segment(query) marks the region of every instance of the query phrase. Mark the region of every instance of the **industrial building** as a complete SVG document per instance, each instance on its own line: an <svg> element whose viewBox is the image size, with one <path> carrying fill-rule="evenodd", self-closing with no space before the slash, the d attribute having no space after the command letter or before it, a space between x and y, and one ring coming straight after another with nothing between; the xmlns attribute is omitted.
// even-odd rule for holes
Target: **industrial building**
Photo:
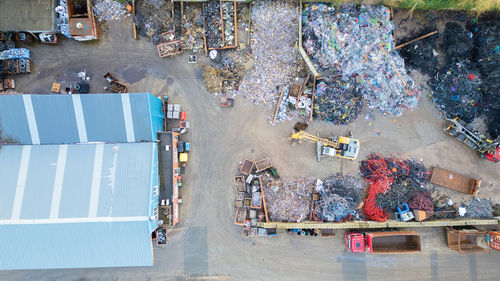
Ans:
<svg viewBox="0 0 500 281"><path fill-rule="evenodd" d="M157 132L162 130L163 125L162 100L149 94L135 93L128 94L56 95L0 95L0 143L29 144L61 144L99 142L151 142L157 139Z"/></svg>
<svg viewBox="0 0 500 281"><path fill-rule="evenodd" d="M24 95L0 96L0 128L3 143L0 147L0 176L2 183L0 190L0 251L2 255L0 270L135 266L153 266L153 246L150 234L159 226L158 213L159 183L157 132L162 130L162 101L148 93L137 94L55 95Z"/></svg>

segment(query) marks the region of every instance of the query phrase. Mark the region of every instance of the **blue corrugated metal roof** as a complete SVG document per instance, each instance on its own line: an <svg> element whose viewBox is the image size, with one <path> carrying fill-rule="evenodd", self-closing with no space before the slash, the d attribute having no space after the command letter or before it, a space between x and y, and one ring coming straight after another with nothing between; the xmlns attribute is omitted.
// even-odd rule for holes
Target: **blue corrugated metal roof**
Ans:
<svg viewBox="0 0 500 281"><path fill-rule="evenodd" d="M152 141L156 140L156 132L161 131L163 118L161 100L147 93L132 93L130 94L98 94L76 95L0 95L0 142L12 142L20 144L62 144L96 142L133 142Z"/></svg>
<svg viewBox="0 0 500 281"><path fill-rule="evenodd" d="M17 193L22 189L23 195L17 207L20 213L19 219L49 219L51 208L56 208L53 204L58 204L58 211L55 217L62 218L73 218L88 217L93 206L97 217L115 217L148 216L152 187L158 180L157 165L155 161L156 143L143 143L47 145L4 146L0 148L0 179L2 179L2 192L0 198L0 221L13 219L14 205ZM53 199L54 193L57 189L60 194ZM96 197L92 204L92 196Z"/></svg>
<svg viewBox="0 0 500 281"><path fill-rule="evenodd" d="M76 223L40 224L0 225L0 270L31 269L69 268L104 267L145 266L153 266L153 251L148 221L131 221L127 222L98 222Z"/></svg>
<svg viewBox="0 0 500 281"><path fill-rule="evenodd" d="M0 178L2 182L0 201L0 270L15 269L69 268L90 267L139 266L152 265L152 248L150 234L156 224L156 220L150 218L157 203L157 197L153 193L153 186L158 183L157 143L152 142L143 143L38 145L8 145L0 147Z"/></svg>

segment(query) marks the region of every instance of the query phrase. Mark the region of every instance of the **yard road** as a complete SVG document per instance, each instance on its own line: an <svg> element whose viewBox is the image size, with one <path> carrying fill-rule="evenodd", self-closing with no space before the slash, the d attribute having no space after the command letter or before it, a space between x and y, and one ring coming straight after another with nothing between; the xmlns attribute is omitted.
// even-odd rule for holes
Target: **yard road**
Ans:
<svg viewBox="0 0 500 281"><path fill-rule="evenodd" d="M31 46L34 67L32 75L16 77L17 89L25 93L49 93L53 81L74 81L78 72L85 69L91 78L91 93L101 92L105 84L101 76L109 71L129 86L129 92L149 92L156 95L168 95L171 102L181 104L191 122L191 130L184 138L193 144L182 190L181 221L169 234L168 246L154 249L154 267L8 271L0 272L0 280L106 280L342 280L362 281L367 280L442 280L498 280L499 253L462 255L447 248L443 228L421 229L423 249L422 254L408 255L388 255L352 254L345 250L342 231L337 231L335 238L327 239L293 236L283 232L272 238L242 238L240 227L234 225L234 193L233 178L241 161L247 158L255 160L265 156L269 156L282 177L299 176L324 177L335 173L358 174L359 161L324 158L321 163L316 163L315 146L308 143L292 146L287 139L293 128L293 121L274 126L267 121L273 109L259 107L244 98L238 98L233 109L218 107L218 98L207 93L203 88L202 74L199 65L188 64L185 55L167 59L158 58L154 47L143 39L136 41L132 39L130 21L108 23L100 33L102 37L98 42L82 43L63 39L58 46ZM424 94L418 108L395 119L375 114L375 120L366 120L364 111L355 123L345 127L332 126L323 122L313 122L307 131L327 136L352 132L361 142L360 160L372 152L388 154L397 152L406 157L414 156L423 159L426 165L445 167L470 176L480 177L484 182L481 192L498 200L500 167L484 161L462 144L442 133L442 122L437 112ZM200 58L201 62L209 62L204 58Z"/></svg>

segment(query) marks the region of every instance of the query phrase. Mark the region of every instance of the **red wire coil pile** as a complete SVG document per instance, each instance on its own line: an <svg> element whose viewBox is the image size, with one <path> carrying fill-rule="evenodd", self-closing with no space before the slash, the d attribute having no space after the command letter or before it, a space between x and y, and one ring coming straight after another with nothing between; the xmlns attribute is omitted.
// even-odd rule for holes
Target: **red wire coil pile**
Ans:
<svg viewBox="0 0 500 281"><path fill-rule="evenodd" d="M397 177L409 174L410 168L408 164L392 155L388 157L376 154L370 154L367 159L361 162L360 170L364 179L368 181L370 185L369 188L368 196L365 202L364 211L368 218L375 221L385 221L388 219L386 213L378 207L376 201L378 194L383 193L390 189L393 181Z"/></svg>

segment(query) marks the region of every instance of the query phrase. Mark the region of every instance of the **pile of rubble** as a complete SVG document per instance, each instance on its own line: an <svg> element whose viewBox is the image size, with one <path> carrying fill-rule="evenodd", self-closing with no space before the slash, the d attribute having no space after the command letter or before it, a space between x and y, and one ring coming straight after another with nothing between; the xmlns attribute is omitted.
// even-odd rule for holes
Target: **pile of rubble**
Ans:
<svg viewBox="0 0 500 281"><path fill-rule="evenodd" d="M325 80L331 80L340 78L340 81L349 81L356 76L356 85L370 108L376 108L385 114L399 116L407 109L412 109L417 106L420 91L406 72L403 59L394 50L392 32L394 25L390 20L390 10L383 6L369 6L343 5L335 7L323 4L312 4L305 7L303 14L303 46L317 69ZM355 114L350 115L350 110L354 107L356 112L360 102L355 99L346 99L334 102L337 116L322 118L340 124L355 120ZM333 88L327 98L333 100L343 95ZM349 116L348 121L342 120L341 116Z"/></svg>
<svg viewBox="0 0 500 281"><path fill-rule="evenodd" d="M257 104L270 107L276 104L279 94L280 87L289 83L296 75L297 70L301 62L296 47L298 35L297 34L297 26L299 18L298 7L288 1L278 1L262 0L253 2L251 18L252 22L251 45L252 57L255 62L254 67L244 75L240 84L238 93Z"/></svg>
<svg viewBox="0 0 500 281"><path fill-rule="evenodd" d="M92 0L93 4L92 6L94 15L97 22L101 22L113 20L118 20L123 18L129 15L128 11L126 9L126 5L124 1L120 2L113 0Z"/></svg>

